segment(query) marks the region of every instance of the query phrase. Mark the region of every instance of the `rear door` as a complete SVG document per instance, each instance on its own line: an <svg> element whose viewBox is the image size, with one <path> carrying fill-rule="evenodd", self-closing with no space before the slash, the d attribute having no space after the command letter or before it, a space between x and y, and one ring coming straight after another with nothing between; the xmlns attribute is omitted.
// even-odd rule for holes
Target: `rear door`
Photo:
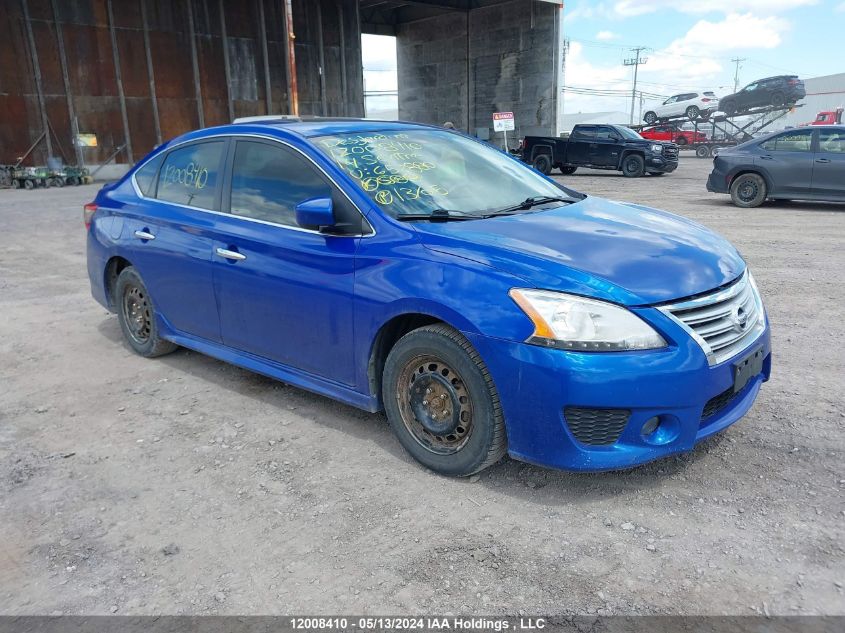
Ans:
<svg viewBox="0 0 845 633"><path fill-rule="evenodd" d="M245 137L233 140L222 208L229 213L218 222L214 251L214 282L219 309L223 342L229 347L347 385L354 382L353 345L353 292L356 250L364 220L352 204L309 159L297 150L276 141ZM357 222L357 228L348 235L323 234L313 227L300 227L295 220L295 207L298 203L316 197L332 197L338 221Z"/></svg>
<svg viewBox="0 0 845 633"><path fill-rule="evenodd" d="M135 183L142 197L137 205L124 207L121 238L126 257L138 270L144 280L158 313L171 330L212 341L220 341L220 330L212 282L212 231L215 215L209 211L218 211L220 202L220 180L227 141L219 138L180 145L167 152L155 174L146 174L146 166L141 168L142 181Z"/></svg>
<svg viewBox="0 0 845 633"><path fill-rule="evenodd" d="M812 181L812 192L814 197L832 200L845 200L845 127L821 127L817 130L818 136L816 150L814 154L814 161Z"/></svg>
<svg viewBox="0 0 845 633"><path fill-rule="evenodd" d="M789 131L770 138L759 146L760 153L754 161L769 174L771 185L770 195L790 195L795 196L810 195L813 175L814 155L812 148L813 129L803 129Z"/></svg>
<svg viewBox="0 0 845 633"><path fill-rule="evenodd" d="M590 163L591 144L595 142L597 126L589 125L583 125L575 127L569 139L566 150L566 159L567 163L578 165L585 165Z"/></svg>

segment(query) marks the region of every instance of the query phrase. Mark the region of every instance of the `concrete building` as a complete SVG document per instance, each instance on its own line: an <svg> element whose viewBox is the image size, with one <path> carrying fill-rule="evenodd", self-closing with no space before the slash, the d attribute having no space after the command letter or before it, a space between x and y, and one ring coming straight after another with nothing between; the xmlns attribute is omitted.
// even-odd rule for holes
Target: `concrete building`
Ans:
<svg viewBox="0 0 845 633"><path fill-rule="evenodd" d="M433 123L453 122L460 128L488 136L494 111L515 111L518 133L554 133L557 102L556 95L562 0L143 0L0 0L0 163L12 163L29 151L25 164L45 164L49 155L89 165L110 161L130 165L161 142L192 129L224 123L238 116L291 113L326 116L363 116L364 106L360 35L364 32L397 36L400 118ZM81 137L89 144L83 148L74 141Z"/></svg>

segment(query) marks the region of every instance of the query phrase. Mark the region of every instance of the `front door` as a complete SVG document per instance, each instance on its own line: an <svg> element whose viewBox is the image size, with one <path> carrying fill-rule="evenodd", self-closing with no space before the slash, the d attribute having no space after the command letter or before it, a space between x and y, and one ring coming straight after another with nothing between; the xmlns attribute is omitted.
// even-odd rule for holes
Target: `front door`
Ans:
<svg viewBox="0 0 845 633"><path fill-rule="evenodd" d="M845 199L845 128L823 128L818 130L818 145L814 160L812 184L812 192L814 197L832 200L840 200Z"/></svg>
<svg viewBox="0 0 845 633"><path fill-rule="evenodd" d="M590 163L598 166L617 167L619 160L620 148L621 144L618 139L617 134L610 126L599 126L597 130L595 141L591 144L590 153Z"/></svg>
<svg viewBox="0 0 845 633"><path fill-rule="evenodd" d="M212 249L213 235L210 231L215 215L207 212L217 210L219 203L219 183L227 140L212 140L180 146L167 153L160 167L154 165L148 181L138 182L143 197L137 204L127 205L119 210L116 222L122 223L120 234L124 252L143 278L158 313L175 332L213 341L220 341L220 330L212 280Z"/></svg>
<svg viewBox="0 0 845 633"><path fill-rule="evenodd" d="M360 237L322 234L318 230L297 226L294 207L305 199L330 196L335 202L335 214L348 211L344 204L351 205L316 167L295 150L275 141L235 139L230 161L230 174L223 198L223 208L230 213L219 218L214 246L214 284L218 302L223 343L230 347L346 385L354 383L353 332L353 302L355 254Z"/></svg>

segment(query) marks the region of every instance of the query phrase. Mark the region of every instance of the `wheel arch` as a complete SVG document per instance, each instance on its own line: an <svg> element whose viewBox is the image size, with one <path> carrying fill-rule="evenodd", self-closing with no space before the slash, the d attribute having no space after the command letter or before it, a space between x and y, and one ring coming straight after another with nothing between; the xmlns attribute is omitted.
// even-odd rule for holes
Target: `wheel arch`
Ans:
<svg viewBox="0 0 845 633"><path fill-rule="evenodd" d="M109 308L114 311L116 309L114 301L114 291L118 276L126 268L133 265L130 261L121 256L112 256L107 262L104 271L104 288Z"/></svg>
<svg viewBox="0 0 845 633"><path fill-rule="evenodd" d="M737 177L748 174L755 174L762 177L767 187L767 195L773 191L772 181L768 174L765 170L755 166L753 167L744 166L739 168L734 172L730 174L728 182L728 191Z"/></svg>
<svg viewBox="0 0 845 633"><path fill-rule="evenodd" d="M645 161L645 151L635 148L631 148L622 151L620 158L617 165L617 169L621 170L624 162L627 157L633 154L638 155Z"/></svg>
<svg viewBox="0 0 845 633"><path fill-rule="evenodd" d="M367 364L367 376L369 392L376 398L380 408L383 407L381 378L383 373L386 360L391 350L400 339L411 331L428 325L441 324L448 326L458 331L467 330L468 326L459 315L444 314L442 310L428 308L405 309L393 315L379 326L370 346ZM471 330L475 331L475 327L469 326Z"/></svg>

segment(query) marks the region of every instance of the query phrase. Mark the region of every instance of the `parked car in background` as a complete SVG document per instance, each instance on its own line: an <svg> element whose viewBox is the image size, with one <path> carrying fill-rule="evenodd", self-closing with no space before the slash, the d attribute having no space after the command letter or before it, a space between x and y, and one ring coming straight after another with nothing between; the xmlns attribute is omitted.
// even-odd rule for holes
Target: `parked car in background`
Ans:
<svg viewBox="0 0 845 633"><path fill-rule="evenodd" d="M660 175L674 171L678 165L678 146L673 143L647 140L628 127L619 125L603 125L581 124L575 126L567 138L527 136L520 142L522 160L545 174L549 174L553 168L557 168L564 174L572 174L580 166L600 169L619 170L627 177L639 177L647 174Z"/></svg>
<svg viewBox="0 0 845 633"><path fill-rule="evenodd" d="M785 200L813 200L845 202L845 126L821 126L788 130L748 142L738 147L722 149L714 160L713 169L707 181L708 192L729 193L734 204L744 208L760 206L766 199Z"/></svg>
<svg viewBox="0 0 845 633"><path fill-rule="evenodd" d="M703 131L687 130L683 129L674 124L666 124L642 129L639 133L644 139L672 142L682 147L688 145L704 142L707 140L707 135Z"/></svg>
<svg viewBox="0 0 845 633"><path fill-rule="evenodd" d="M749 84L737 93L723 97L719 102L719 110L730 116L753 109L769 106L780 107L793 105L805 97L806 93L804 82L795 75L783 75L759 80Z"/></svg>
<svg viewBox="0 0 845 633"><path fill-rule="evenodd" d="M652 125L657 122L672 118L683 117L693 120L700 118L706 118L717 109L719 100L715 93L709 91L676 94L670 97L660 105L651 108L645 113L643 118L646 124Z"/></svg>
<svg viewBox="0 0 845 633"><path fill-rule="evenodd" d="M456 132L418 124L367 120L273 119L260 123L227 125L186 134L154 150L117 183L105 186L85 209L88 272L94 299L115 312L127 345L142 357L160 356L183 346L372 412L383 410L403 448L426 467L445 475L466 476L492 465L505 455L549 467L592 471L617 469L692 450L697 443L734 423L749 410L771 370L769 325L760 295L745 262L730 243L703 226L664 211L587 196L562 186L501 151Z"/></svg>

